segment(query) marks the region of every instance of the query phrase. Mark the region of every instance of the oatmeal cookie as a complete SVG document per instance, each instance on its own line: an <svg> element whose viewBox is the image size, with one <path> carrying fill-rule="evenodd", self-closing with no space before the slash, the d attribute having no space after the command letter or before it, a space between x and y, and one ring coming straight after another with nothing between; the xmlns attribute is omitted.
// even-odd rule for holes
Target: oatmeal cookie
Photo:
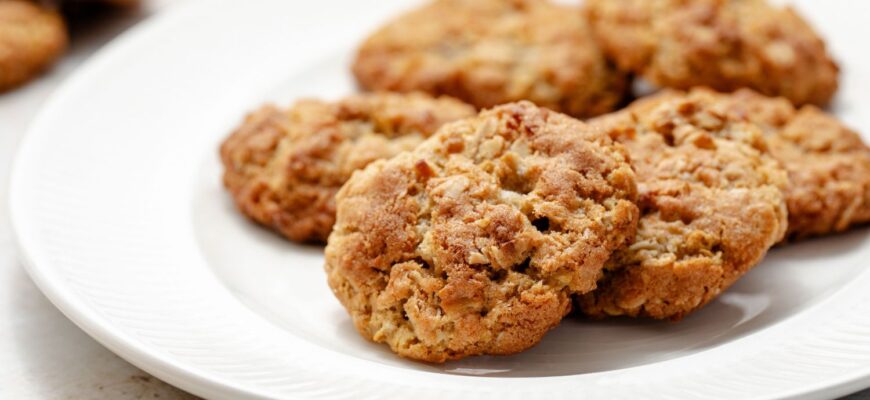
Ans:
<svg viewBox="0 0 870 400"><path fill-rule="evenodd" d="M721 102L732 117L743 117L758 125L763 129L770 154L782 164L789 174L790 182L786 195L789 213L789 237L794 239L843 231L854 225L870 221L870 151L859 135L832 116L812 105L796 108L785 99L767 97L750 90L741 90L732 95L718 94L708 90L696 89L687 95L712 97ZM672 93L664 96L680 96Z"/></svg>
<svg viewBox="0 0 870 400"><path fill-rule="evenodd" d="M338 217L325 252L329 286L351 315L361 336L389 345L393 351L407 358L436 362L483 354L499 355L519 352L536 344L571 309L570 294L593 291L611 252L633 238L637 217L635 178L622 147L578 120L524 102L501 105L472 118L445 125L439 132L414 150L384 161L377 161L353 176L337 195Z"/></svg>
<svg viewBox="0 0 870 400"><path fill-rule="evenodd" d="M0 0L0 91L8 90L33 78L53 64L65 49L68 41L67 31L63 19L55 11L44 8L32 2L17 0Z"/></svg>
<svg viewBox="0 0 870 400"><path fill-rule="evenodd" d="M324 242L330 233L335 217L334 195L355 170L362 168L374 160L391 157L403 151L412 149L446 122L475 115L474 108L450 97L434 98L421 93L403 94L381 94L355 95L336 102L303 100L286 110L266 106L248 115L244 122L221 146L220 153L225 168L224 181L241 212L258 223L268 226L294 241Z"/></svg>
<svg viewBox="0 0 870 400"><path fill-rule="evenodd" d="M696 88L688 92L666 91L638 101L630 107L636 110L654 107L660 103L688 97L717 103L717 110L731 118L742 118L761 127L768 151L788 172L790 183L785 193L789 211L788 238L796 239L844 231L854 225L870 222L870 151L858 133L847 127L833 116L811 105L796 108L787 99L768 97L748 89L743 89L731 94L718 93L708 89Z"/></svg>
<svg viewBox="0 0 870 400"><path fill-rule="evenodd" d="M543 0L438 0L392 21L369 37L360 47L352 70L362 88L397 91L423 90L431 93L452 95L482 108L519 100L529 100L541 106L579 117L588 117L611 111L620 104L627 89L627 77L609 64L595 42L581 14L577 9L555 5Z"/></svg>
<svg viewBox="0 0 870 400"><path fill-rule="evenodd" d="M585 314L595 317L623 315L678 319L709 302L760 261L769 249L784 236L787 224L787 212L783 191L787 184L787 175L779 164L769 156L759 127L741 118L730 118L715 101L702 97L679 97L666 100L641 102L623 111L590 122L627 147L638 178L638 205L641 212L636 239L631 245L616 252L609 260L606 273L597 290L578 297L578 306Z"/></svg>
<svg viewBox="0 0 870 400"><path fill-rule="evenodd" d="M826 105L838 87L838 67L828 53L824 42L807 22L793 9L776 7L763 0L586 0L585 13L601 46L620 68L642 76L655 85L680 89L688 89L695 86L707 86L720 91L733 91L744 86L768 95L785 97L796 104Z"/></svg>

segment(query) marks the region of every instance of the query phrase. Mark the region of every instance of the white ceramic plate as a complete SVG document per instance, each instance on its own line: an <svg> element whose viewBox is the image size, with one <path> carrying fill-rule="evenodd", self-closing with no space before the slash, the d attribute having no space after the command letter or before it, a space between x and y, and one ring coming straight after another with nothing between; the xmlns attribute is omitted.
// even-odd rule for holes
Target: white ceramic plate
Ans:
<svg viewBox="0 0 870 400"><path fill-rule="evenodd" d="M101 52L53 97L24 141L15 165L11 194L12 219L22 253L33 279L65 314L107 347L148 372L196 394L217 398L446 398L451 395L505 398L812 398L836 396L870 386L870 242L866 228L777 250L719 300L680 323L628 321L585 322L569 319L528 352L508 357L479 357L437 366L400 360L384 347L362 340L324 282L321 248L293 245L245 221L234 210L221 185L216 146L249 109L268 99L283 104L304 95L332 98L354 91L347 63L360 36L409 3L402 1L272 1L199 1L186 4L140 26ZM844 80L835 111L851 124L870 133L870 63L864 46L870 2L801 2L800 6L826 35L844 66Z"/></svg>

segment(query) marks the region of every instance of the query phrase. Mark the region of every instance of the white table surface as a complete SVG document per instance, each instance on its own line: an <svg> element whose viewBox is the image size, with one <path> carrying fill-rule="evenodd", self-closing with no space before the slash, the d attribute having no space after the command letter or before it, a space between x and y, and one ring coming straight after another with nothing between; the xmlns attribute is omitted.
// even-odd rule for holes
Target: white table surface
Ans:
<svg viewBox="0 0 870 400"><path fill-rule="evenodd" d="M147 0L139 11L111 14L87 26L76 27L70 52L51 72L31 84L9 93L0 94L0 322L0 399L82 399L101 398L124 399L188 399L194 397L151 376L114 355L81 331L52 305L33 284L17 259L8 222L7 191L10 165L18 142L45 100L83 62L103 45L135 23L184 0ZM850 400L870 400L870 389L846 398Z"/></svg>

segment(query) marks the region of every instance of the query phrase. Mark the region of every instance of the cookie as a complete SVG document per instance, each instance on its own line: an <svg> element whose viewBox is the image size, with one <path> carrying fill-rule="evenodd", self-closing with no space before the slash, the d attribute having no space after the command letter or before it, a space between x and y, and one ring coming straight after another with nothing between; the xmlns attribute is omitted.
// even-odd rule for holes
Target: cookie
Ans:
<svg viewBox="0 0 870 400"><path fill-rule="evenodd" d="M733 118L744 117L761 127L771 155L781 163L788 172L790 184L785 193L789 212L788 237L795 239L844 231L852 226L870 221L870 151L859 135L832 116L812 105L796 108L785 99L767 97L750 90L741 90L732 95L718 94L707 90L695 89L687 96L710 97L721 103ZM663 96L681 96L678 92Z"/></svg>
<svg viewBox="0 0 870 400"><path fill-rule="evenodd" d="M773 6L762 0L586 0L585 12L597 39L607 55L622 69L640 75L656 86L682 89L703 85L726 93L746 86L767 95L784 97L796 104L825 105L830 101L838 86L838 67L826 50L825 43L807 22L792 8Z"/></svg>
<svg viewBox="0 0 870 400"><path fill-rule="evenodd" d="M449 124L414 150L383 161L377 161L353 176L337 195L338 217L326 249L326 264L329 286L350 314L361 336L386 344L402 357L439 363L472 355L517 353L536 344L571 308L570 294L593 291L611 252L633 238L637 218L635 178L622 147L576 119L523 102L506 104L483 112L477 117Z"/></svg>
<svg viewBox="0 0 870 400"><path fill-rule="evenodd" d="M68 34L62 17L54 11L40 6L32 2L16 0L0 0L0 91L8 90L32 79L52 65L64 51L68 42Z"/></svg>
<svg viewBox="0 0 870 400"><path fill-rule="evenodd" d="M446 122L475 115L473 107L451 98L435 98L421 93L403 94L380 93L351 96L336 102L303 99L287 110L266 106L248 115L242 125L223 142L220 152L225 171L223 180L241 212L253 220L271 228L294 241L325 242L335 220L335 194L353 172L378 159L391 157L403 151L412 149Z"/></svg>
<svg viewBox="0 0 870 400"><path fill-rule="evenodd" d="M606 61L579 11L574 8L555 5L543 0L437 0L393 20L366 39L359 49L352 69L362 88L395 91L423 90L430 93L451 95L483 108L518 100L530 100L538 105L579 117L599 115L614 110L622 101L627 88L627 78Z"/></svg>
<svg viewBox="0 0 870 400"><path fill-rule="evenodd" d="M638 178L638 204L641 213L635 242L614 254L609 261L605 275L596 291L578 297L578 306L584 314L594 317L617 316L648 317L660 319L678 319L708 303L759 262L770 248L783 237L787 226L787 211L783 191L788 183L786 173L779 164L768 155L760 128L742 118L733 118L719 109L720 104L705 97L679 97L652 102L642 102L623 111L589 122L627 147Z"/></svg>

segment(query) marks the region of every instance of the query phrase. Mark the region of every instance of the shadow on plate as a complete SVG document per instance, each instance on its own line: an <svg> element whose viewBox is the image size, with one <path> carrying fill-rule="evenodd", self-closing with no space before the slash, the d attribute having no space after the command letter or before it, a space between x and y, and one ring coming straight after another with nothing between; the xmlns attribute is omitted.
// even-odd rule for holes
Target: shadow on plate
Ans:
<svg viewBox="0 0 870 400"><path fill-rule="evenodd" d="M364 351L356 356L392 365L438 373L498 377L533 377L584 374L627 368L682 357L727 344L772 326L804 311L834 293L861 270L853 268L820 271L800 271L820 266L807 264L816 259L832 260L867 242L867 230L863 228L846 234L806 241L774 249L765 261L724 294L701 310L678 322L642 320L623 318L595 321L569 315L559 327L552 331L535 347L517 355L473 357L440 365L403 360L391 353L385 345L369 342L358 335L350 319L342 310L329 317L337 321L336 335L340 340L353 342Z"/></svg>

